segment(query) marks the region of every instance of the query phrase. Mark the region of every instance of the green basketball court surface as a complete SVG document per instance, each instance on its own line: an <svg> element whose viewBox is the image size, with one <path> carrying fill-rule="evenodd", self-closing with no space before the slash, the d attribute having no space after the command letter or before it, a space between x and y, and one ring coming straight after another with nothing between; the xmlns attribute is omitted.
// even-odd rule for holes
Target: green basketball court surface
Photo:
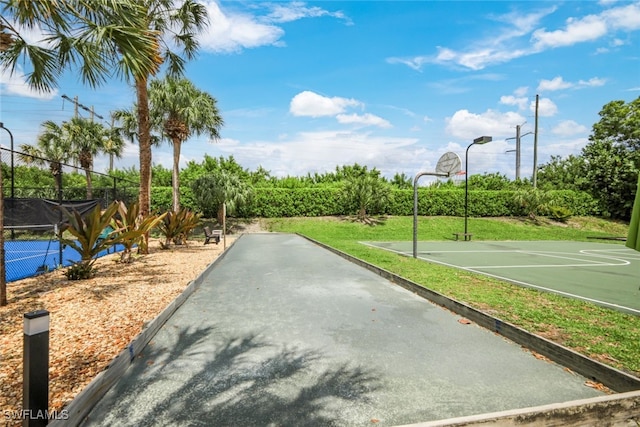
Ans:
<svg viewBox="0 0 640 427"><path fill-rule="evenodd" d="M640 253L619 244L588 242L558 241L470 241L427 242L418 242L417 258L423 260L453 267L508 281L512 283L587 301L603 306L640 316ZM400 242L361 242L367 245L409 256L413 255L412 241Z"/></svg>

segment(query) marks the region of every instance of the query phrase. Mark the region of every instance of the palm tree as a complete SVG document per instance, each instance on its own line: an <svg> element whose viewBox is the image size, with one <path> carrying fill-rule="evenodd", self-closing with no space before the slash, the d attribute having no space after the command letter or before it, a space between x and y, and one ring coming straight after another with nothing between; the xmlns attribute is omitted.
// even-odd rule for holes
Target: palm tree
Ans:
<svg viewBox="0 0 640 427"><path fill-rule="evenodd" d="M148 75L156 70L160 61L157 56L158 36L149 25L149 8L135 0L92 0L88 1L70 0L61 2L41 2L19 1L3 2L0 20L1 44L0 67L15 72L17 64L25 64L25 68L32 71L26 76L29 86L39 91L49 92L58 85L58 80L66 69L78 66L82 81L92 87L102 84L117 70L121 76ZM39 41L29 42L27 35L20 33L21 29L31 30L37 27L48 43L44 44Z"/></svg>
<svg viewBox="0 0 640 427"><path fill-rule="evenodd" d="M375 170L368 173L361 173L356 175L348 176L344 183L343 192L343 197L346 204L355 207L357 211L357 220L367 223L371 223L367 213L372 210L382 210L390 200L391 196L391 192L388 184L383 179L376 175Z"/></svg>
<svg viewBox="0 0 640 427"><path fill-rule="evenodd" d="M100 153L104 151L104 145L109 133L102 124L80 117L75 117L69 121L63 124L63 127L69 135L71 142L71 146L73 155L78 161L85 172L87 184L87 199L92 199L92 178L91 174L93 167L93 158Z"/></svg>
<svg viewBox="0 0 640 427"><path fill-rule="evenodd" d="M224 222L224 212L234 214L242 207L249 203L253 196L253 188L241 179L237 174L231 173L225 170L217 170L200 177L194 180L191 185L194 196L200 208L207 214L216 213L217 221L221 226Z"/></svg>
<svg viewBox="0 0 640 427"><path fill-rule="evenodd" d="M208 134L210 138L215 139L219 138L219 130L223 123L216 105L216 100L210 95L197 89L188 79L167 77L163 80L154 80L150 82L149 94L152 122L155 127L161 128L165 137L171 141L173 148L173 168L172 179L173 211L177 213L180 209L179 174L179 164L181 148L181 144L192 135Z"/></svg>
<svg viewBox="0 0 640 427"><path fill-rule="evenodd" d="M62 165L71 158L71 143L68 135L62 127L52 121L46 121L42 123L43 131L37 136L37 145L33 146L26 144L21 145L20 149L23 154L19 154L20 159L26 163L32 163L38 165L44 165L48 163L51 174L54 178L56 192L58 195L62 187Z"/></svg>
<svg viewBox="0 0 640 427"><path fill-rule="evenodd" d="M109 156L109 173L113 172L114 162L114 158L121 158L124 147L124 141L121 134L120 129L112 127L107 131L106 138L103 143L103 152Z"/></svg>
<svg viewBox="0 0 640 427"><path fill-rule="evenodd" d="M156 47L154 55L159 60L158 64L167 61L167 70L170 75L177 75L182 74L184 67L184 59L171 50L168 44L161 45L169 38L173 45L180 48L187 59L192 59L197 51L198 43L195 37L195 32L201 31L208 23L206 8L202 5L193 0L184 0L176 9L174 0L144 0L139 2L146 9L147 23L145 30L154 31ZM150 76L156 73L157 69L152 72L135 75L135 82L138 110L138 126L140 173L140 192L139 196L140 210L143 215L148 215L150 208L151 171L152 162L151 147L152 143L147 84ZM176 27L179 32L173 32Z"/></svg>
<svg viewBox="0 0 640 427"><path fill-rule="evenodd" d="M13 73L18 62L22 59L30 61L33 71L28 77L28 83L34 88L47 91L53 88L64 69L79 63L83 81L93 86L100 84L116 70L118 74L135 80L137 104L140 174L139 209L143 215L149 214L151 179L151 129L150 125L147 86L149 78L157 73L161 65L166 62L168 74L177 75L183 72L185 59L193 59L199 45L194 36L208 24L206 7L193 0L182 0L179 4L172 0L127 0L116 2L111 0L71 1L65 2L10 2L4 7L0 22L3 26L3 30L11 39L0 57L0 66L8 67ZM49 49L28 43L12 25L10 18L29 28L40 25L54 47ZM169 46L179 47L185 58L173 51Z"/></svg>

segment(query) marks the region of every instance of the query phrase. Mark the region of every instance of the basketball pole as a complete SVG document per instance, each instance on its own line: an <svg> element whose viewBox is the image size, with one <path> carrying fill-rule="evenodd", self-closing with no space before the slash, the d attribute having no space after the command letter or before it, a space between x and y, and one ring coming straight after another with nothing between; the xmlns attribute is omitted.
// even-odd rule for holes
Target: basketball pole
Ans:
<svg viewBox="0 0 640 427"><path fill-rule="evenodd" d="M417 244L418 210L418 199L417 184L420 177L425 176L450 177L451 173L445 173L447 174L432 172L423 172L417 174L414 179L414 183L413 185L414 189L413 230L413 258L417 258Z"/></svg>

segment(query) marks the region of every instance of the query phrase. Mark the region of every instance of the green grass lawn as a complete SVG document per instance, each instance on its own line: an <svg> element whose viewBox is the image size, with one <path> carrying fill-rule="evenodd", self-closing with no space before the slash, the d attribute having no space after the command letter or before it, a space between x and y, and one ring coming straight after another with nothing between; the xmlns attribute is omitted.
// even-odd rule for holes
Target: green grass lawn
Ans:
<svg viewBox="0 0 640 427"><path fill-rule="evenodd" d="M607 364L640 377L640 317L608 309L589 303L515 285L469 272L419 260L363 245L357 242L370 240L389 241L412 241L413 217L393 217L381 219L376 226L366 225L345 218L285 218L264 220L267 228L272 231L300 233L464 303ZM595 237L625 237L629 228L627 224L591 218L574 218L566 224L543 220L535 221L512 218L469 218L468 231L474 234L473 240L561 240L586 241ZM461 232L464 228L463 219L450 217L420 217L418 225L418 241L434 241L451 239L454 232Z"/></svg>

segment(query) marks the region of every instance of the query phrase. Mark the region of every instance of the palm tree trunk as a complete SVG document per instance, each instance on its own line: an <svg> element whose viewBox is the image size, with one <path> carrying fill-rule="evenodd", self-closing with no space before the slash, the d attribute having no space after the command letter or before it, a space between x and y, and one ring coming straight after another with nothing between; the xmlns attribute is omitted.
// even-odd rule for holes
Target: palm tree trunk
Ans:
<svg viewBox="0 0 640 427"><path fill-rule="evenodd" d="M88 200L92 199L92 181L91 172L89 168L85 168L86 181L87 185L87 196L86 196Z"/></svg>
<svg viewBox="0 0 640 427"><path fill-rule="evenodd" d="M150 128L148 99L147 78L140 78L136 80L136 85L138 112L138 127L140 174L140 181L139 204L140 213L145 217L150 211L151 169L152 156L151 151L151 141Z"/></svg>
<svg viewBox="0 0 640 427"><path fill-rule="evenodd" d="M224 223L224 218L225 212L224 203L221 203L217 211L217 220L220 226L222 227Z"/></svg>
<svg viewBox="0 0 640 427"><path fill-rule="evenodd" d="M151 165L152 161L150 128L147 83L147 77L136 79L136 87L138 111L138 127L140 174L139 201L139 206L140 214L144 217L150 214L151 184ZM147 232L144 237L145 242L141 246L141 253L148 254L148 243L149 235Z"/></svg>
<svg viewBox="0 0 640 427"><path fill-rule="evenodd" d="M173 195L173 211L177 213L180 209L180 194L179 171L179 163L181 147L181 142L179 138L173 138L172 142L173 144L173 170L172 179L173 189L172 187Z"/></svg>

